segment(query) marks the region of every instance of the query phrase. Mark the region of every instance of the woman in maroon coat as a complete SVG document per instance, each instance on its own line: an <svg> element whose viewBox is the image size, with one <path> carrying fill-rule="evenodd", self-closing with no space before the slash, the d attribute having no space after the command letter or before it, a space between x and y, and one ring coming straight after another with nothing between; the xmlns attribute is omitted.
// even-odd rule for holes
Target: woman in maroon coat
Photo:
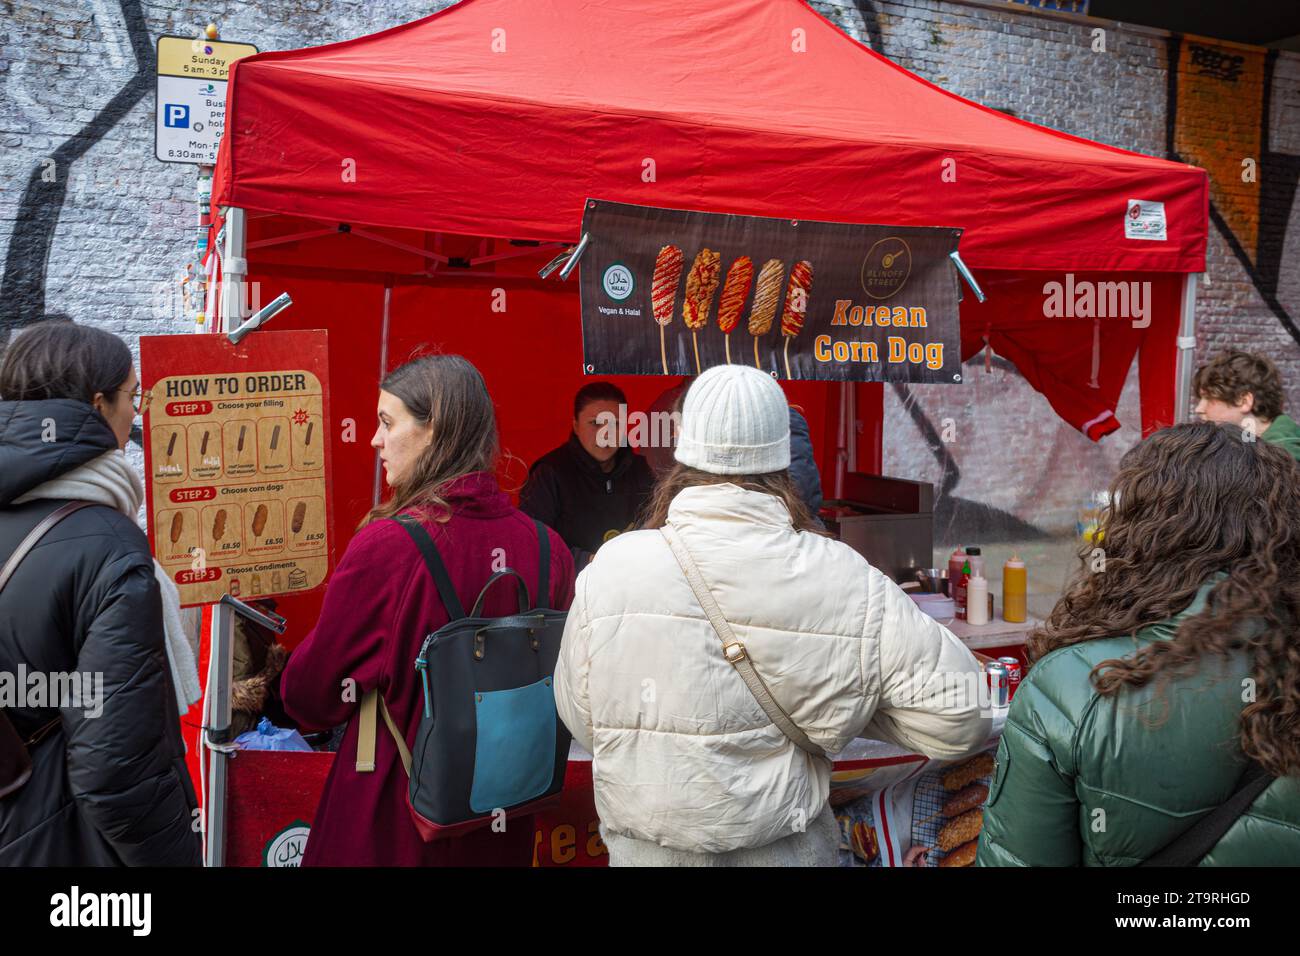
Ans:
<svg viewBox="0 0 1300 956"><path fill-rule="evenodd" d="M532 817L507 818L504 833L488 826L456 838L424 843L412 822L406 802L408 780L395 745L382 721L378 724L374 772L357 773L358 704L365 692L377 687L409 745L414 742L422 711L421 690L413 664L424 637L448 622L448 616L414 541L392 517L400 513L417 514L436 544L463 605L469 608L495 569L512 567L531 583L539 580L539 543L534 521L512 506L491 472L499 450L493 405L478 369L458 355L423 357L398 368L383 381L378 404L379 426L371 444L378 449L393 496L371 512L346 550L329 583L317 626L291 656L280 683L286 710L302 727L329 728L347 722L347 729L323 792L303 860L304 865L530 865L534 830ZM551 592L540 604L567 610L573 595L574 569L568 547L550 530ZM501 584L489 593L483 613L489 617L515 611L515 589Z"/></svg>

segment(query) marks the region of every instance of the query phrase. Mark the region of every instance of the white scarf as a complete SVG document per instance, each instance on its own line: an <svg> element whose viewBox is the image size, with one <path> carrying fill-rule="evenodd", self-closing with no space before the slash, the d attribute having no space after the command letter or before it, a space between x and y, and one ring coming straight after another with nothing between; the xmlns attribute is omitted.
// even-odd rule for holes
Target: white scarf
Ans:
<svg viewBox="0 0 1300 956"><path fill-rule="evenodd" d="M86 464L44 483L15 499L15 503L41 499L88 501L114 508L135 522L144 497L144 488L140 477L129 464L122 450L108 452ZM202 696L197 669L197 633L192 640L184 625L177 586L155 560L154 571L161 592L165 645L180 713L184 715L192 704Z"/></svg>

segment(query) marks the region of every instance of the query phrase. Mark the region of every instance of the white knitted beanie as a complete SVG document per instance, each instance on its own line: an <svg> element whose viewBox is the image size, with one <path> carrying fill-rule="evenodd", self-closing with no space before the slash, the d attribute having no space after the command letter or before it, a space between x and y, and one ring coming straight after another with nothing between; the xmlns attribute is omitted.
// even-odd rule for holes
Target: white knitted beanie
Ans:
<svg viewBox="0 0 1300 956"><path fill-rule="evenodd" d="M790 462L789 406L781 387L767 373L742 365L723 365L710 368L701 374L687 391L682 408L682 420L675 457L680 463L709 473L735 475L764 474L788 469Z"/></svg>

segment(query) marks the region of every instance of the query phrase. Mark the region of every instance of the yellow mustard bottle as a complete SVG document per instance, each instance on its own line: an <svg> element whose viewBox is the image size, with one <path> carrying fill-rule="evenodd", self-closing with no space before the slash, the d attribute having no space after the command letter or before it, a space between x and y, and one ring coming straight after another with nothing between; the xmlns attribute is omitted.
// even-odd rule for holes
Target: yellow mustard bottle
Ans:
<svg viewBox="0 0 1300 956"><path fill-rule="evenodd" d="M1003 564L1003 617L1005 621L1014 623L1025 622L1027 618L1027 573L1025 564L1015 554Z"/></svg>

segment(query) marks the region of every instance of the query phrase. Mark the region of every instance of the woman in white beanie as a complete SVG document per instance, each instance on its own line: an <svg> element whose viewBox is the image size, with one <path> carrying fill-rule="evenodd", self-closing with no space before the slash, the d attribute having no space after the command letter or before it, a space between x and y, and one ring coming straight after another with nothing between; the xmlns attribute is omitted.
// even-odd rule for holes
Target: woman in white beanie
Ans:
<svg viewBox="0 0 1300 956"><path fill-rule="evenodd" d="M858 735L884 740L935 758L958 758L984 746L992 726L976 700L950 689L975 685L978 662L950 632L920 612L898 587L847 546L820 533L789 479L789 418L785 394L771 377L755 369L730 364L705 371L686 393L675 467L658 483L644 528L609 541L578 579L555 676L557 709L578 743L592 753L596 804L611 865L835 865L839 834L828 801L832 757Z"/></svg>

